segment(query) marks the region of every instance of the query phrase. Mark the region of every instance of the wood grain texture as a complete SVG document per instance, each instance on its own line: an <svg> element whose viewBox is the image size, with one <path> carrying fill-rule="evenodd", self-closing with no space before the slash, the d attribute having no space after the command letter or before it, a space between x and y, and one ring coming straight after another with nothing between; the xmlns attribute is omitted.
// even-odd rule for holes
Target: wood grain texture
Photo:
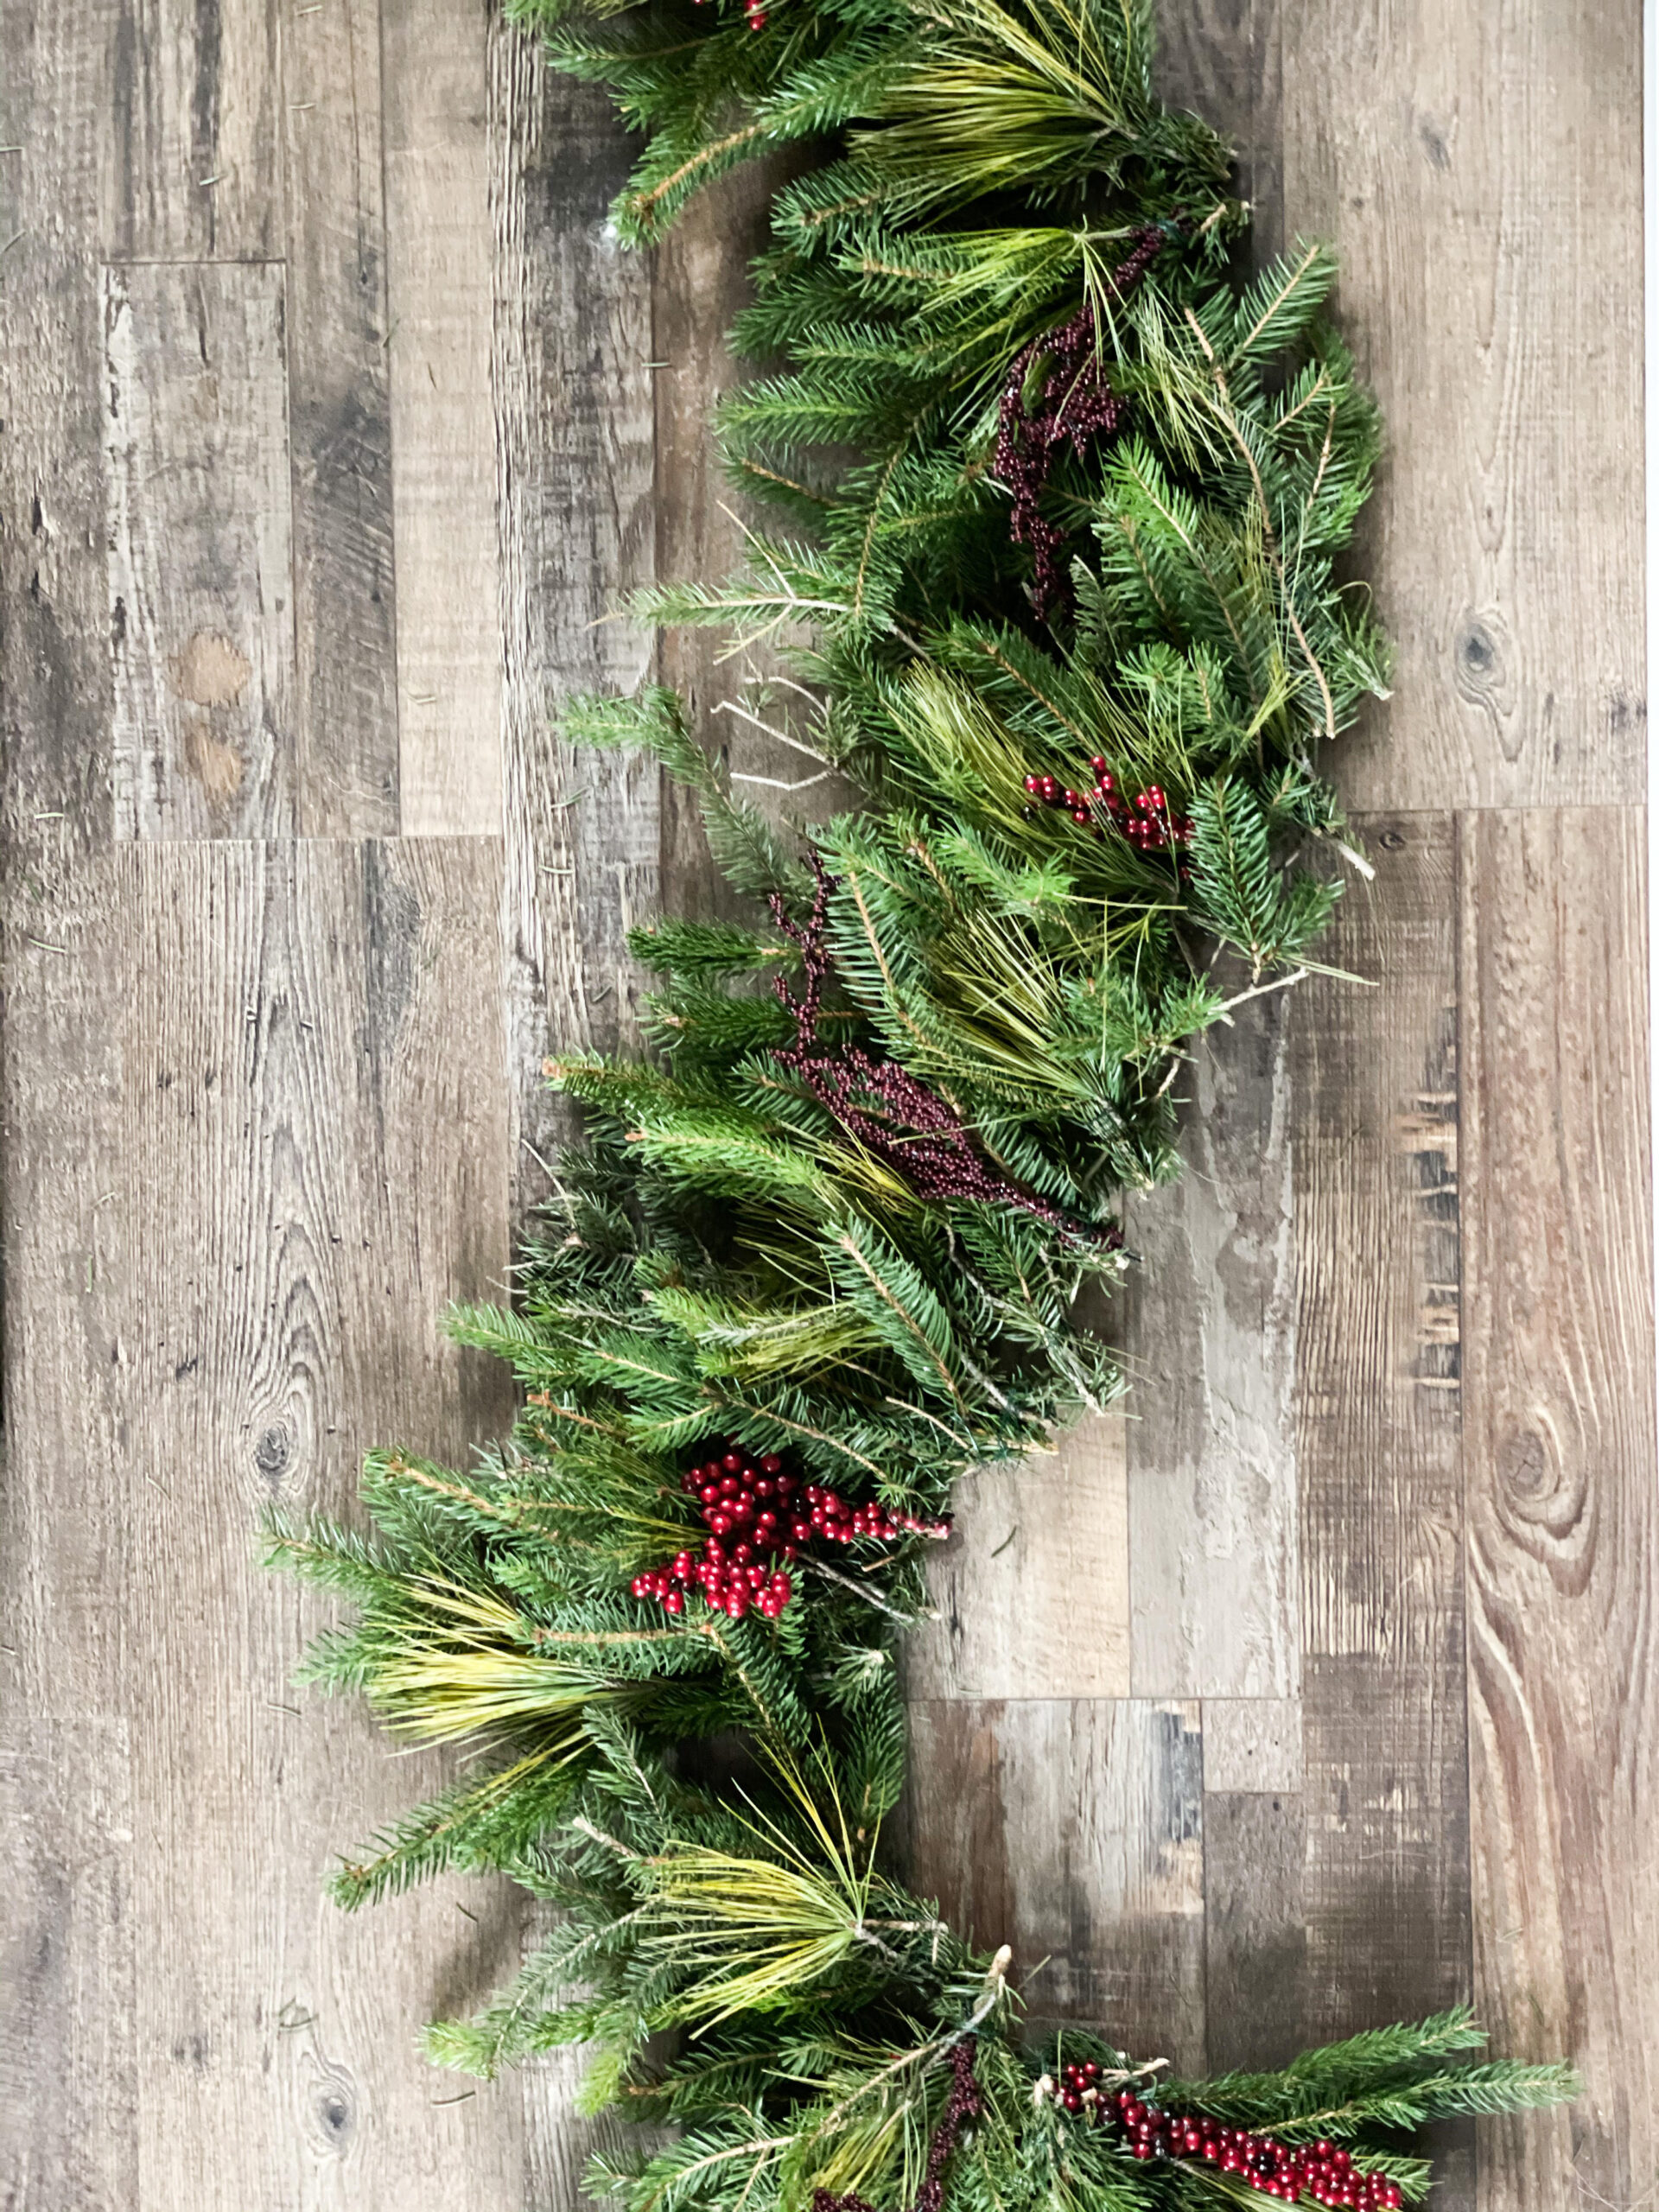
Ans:
<svg viewBox="0 0 1659 2212"><path fill-rule="evenodd" d="M1637 810L1465 816L1459 821L1464 1083L1467 1540L1477 1995L1502 2047L1526 2056L1568 2051L1583 2068L1586 2093L1570 2112L1491 2125L1481 2147L1480 2203L1524 2209L1640 2201L1659 2168L1659 1879L1651 1835L1659 1793L1659 1719L1651 1651L1656 1528L1643 821Z"/></svg>
<svg viewBox="0 0 1659 2212"><path fill-rule="evenodd" d="M286 12L253 0L117 0L107 16L108 86L99 101L103 251L107 258L134 261L266 259L283 251L280 41Z"/></svg>
<svg viewBox="0 0 1659 2212"><path fill-rule="evenodd" d="M5 769L0 804L13 883L29 880L44 899L67 855L102 846L112 830L107 576L102 539L105 401L103 309L96 260L99 149L105 102L105 35L93 0L0 0L0 143L29 150L0 156L0 236L9 242L0 273L0 708Z"/></svg>
<svg viewBox="0 0 1659 2212"><path fill-rule="evenodd" d="M137 2066L134 2037L134 1992L140 1946L131 1910L132 1825L129 1798L130 1737L125 1720L115 1715L21 1720L14 1714L0 1751L0 1864L7 1909L0 1931L0 2191L8 2205L95 2212L137 2202Z"/></svg>
<svg viewBox="0 0 1659 2212"><path fill-rule="evenodd" d="M390 1761L367 1715L350 1706L301 1708L287 1681L302 1640L332 1609L258 1571L254 1529L265 1506L344 1506L363 1446L378 1439L453 1454L505 1417L501 1377L440 1334L444 1297L486 1293L501 1281L507 1244L504 1054L494 1001L499 852L480 842L362 847L322 842L288 849L250 843L127 845L82 872L56 918L62 953L10 944L5 1413L12 1445L4 1554L16 1713L31 1726L102 1712L127 1731L130 1851L124 1909L143 1959L129 1993L111 1975L111 2037L130 2031L138 2185L108 2204L403 2207L425 2195L498 2212L520 2204L516 2098L435 2109L446 2094L414 2050L412 2024L512 1960L517 1910L505 1896L467 1901L485 1923L506 1922L492 1950L455 1909L454 1884L348 1922L317 1895L323 1865L442 1776L439 1761ZM60 1834L62 1879L72 1890L99 1881L96 1822ZM89 1786L88 1808L120 1782L113 1751ZM57 2084L37 2072L12 2113L49 2101Z"/></svg>
<svg viewBox="0 0 1659 2212"><path fill-rule="evenodd" d="M734 356L726 340L730 324L749 297L748 264L766 245L771 200L790 173L785 161L748 163L700 194L656 253L652 306L657 481L655 557L659 579L715 581L742 566L744 525L766 527L776 518L741 498L725 480L711 425L715 404L754 370ZM812 764L770 737L748 715L776 726L798 720L798 702L781 696L762 699L755 688L777 671L776 656L759 647L734 659L719 632L694 629L664 632L656 645L659 679L675 689L700 742L723 753L733 773L748 779L741 793L775 820L820 810L783 787L813 774ZM677 909L698 918L738 915L743 904L712 867L695 799L668 783L662 794L662 866Z"/></svg>
<svg viewBox="0 0 1659 2212"><path fill-rule="evenodd" d="M113 734L117 834L152 839L280 835L293 829L296 811L292 543L282 270L267 264L111 266L105 274L109 598L115 685Z"/></svg>
<svg viewBox="0 0 1659 2212"><path fill-rule="evenodd" d="M1304 2031L1318 2037L1467 2000L1471 1967L1459 1445L1457 983L1452 823L1445 815L1372 817L1359 825L1377 872L1374 885L1354 884L1343 901L1325 957L1370 986L1318 978L1297 995L1291 1054L1299 1122L1295 1176L1299 1288L1297 1408L1304 1659L1306 1974Z"/></svg>
<svg viewBox="0 0 1659 2212"><path fill-rule="evenodd" d="M496 312L492 376L496 401L505 671L505 813L506 850L503 936L518 1217L548 1189L543 1166L569 1125L539 1074L550 1040L610 1048L639 1036L633 1012L641 980L626 953L626 930L659 907L659 775L635 755L575 754L553 739L560 702L574 691L632 691L652 670L650 641L623 622L606 620L627 588L652 578L653 429L649 266L619 247L607 211L629 171L629 149L601 92L550 75L532 42L498 23L488 47Z"/></svg>
<svg viewBox="0 0 1659 2212"><path fill-rule="evenodd" d="M1307 1847L1306 1805L1298 1791L1229 1793L1207 1788L1204 1801L1205 2064L1214 2071L1283 2066L1307 2044L1304 2006L1307 1937L1303 1895ZM1207 1782L1210 1746L1205 1746Z"/></svg>
<svg viewBox="0 0 1659 2212"><path fill-rule="evenodd" d="M1297 58L1285 84L1285 211L1288 230L1332 237L1342 255L1341 321L1384 408L1390 460L1356 569L1376 580L1378 609L1398 645L1394 708L1344 745L1343 779L1355 804L1422 808L1639 801L1645 789L1646 687L1643 644L1640 11L1586 0L1546 0L1449 11L1435 0L1280 0L1285 48Z"/></svg>
<svg viewBox="0 0 1659 2212"><path fill-rule="evenodd" d="M1110 1414L1086 1421L1061 1440L1057 1455L1013 1467L982 1468L958 1486L952 1535L929 1567L930 1589L938 1618L910 1636L904 1652L906 1693L912 1700L1127 1697L1129 1687L1128 1509L1123 1421Z"/></svg>
<svg viewBox="0 0 1659 2212"><path fill-rule="evenodd" d="M1303 1783L1303 1714L1299 1700L1206 1698L1202 1707L1205 1783L1207 1794L1295 1794Z"/></svg>
<svg viewBox="0 0 1659 2212"><path fill-rule="evenodd" d="M299 829L306 835L388 836L398 830L398 734L385 206L381 136L380 11L374 0L306 1L285 28L283 48L287 247L286 296L296 650L296 711Z"/></svg>
<svg viewBox="0 0 1659 2212"><path fill-rule="evenodd" d="M1166 2055L1178 2068L1198 2065L1204 2049L1204 1949L1201 1745L1197 1707L1190 1704L1106 1700L938 1701L912 1707L912 1772L899 1825L912 1881L987 1949L1007 1941L1014 1951L1014 1973L1036 2018L1088 2018L1108 2023L1109 2035L1141 2053Z"/></svg>
<svg viewBox="0 0 1659 2212"><path fill-rule="evenodd" d="M1138 1696L1288 1697L1298 1690L1296 1476L1293 1417L1295 1303L1291 1178L1292 1101L1284 1048L1286 1013L1283 995L1255 1000L1195 1046L1180 1137L1186 1169L1176 1186L1134 1200L1126 1211L1128 1243L1141 1257L1124 1297L1134 1690Z"/></svg>
<svg viewBox="0 0 1659 2212"><path fill-rule="evenodd" d="M492 238L486 98L486 10L482 0L404 0L383 14L384 130L389 245L387 348L391 367L392 464L397 554L400 823L405 835L499 834L502 814L502 661L491 378Z"/></svg>

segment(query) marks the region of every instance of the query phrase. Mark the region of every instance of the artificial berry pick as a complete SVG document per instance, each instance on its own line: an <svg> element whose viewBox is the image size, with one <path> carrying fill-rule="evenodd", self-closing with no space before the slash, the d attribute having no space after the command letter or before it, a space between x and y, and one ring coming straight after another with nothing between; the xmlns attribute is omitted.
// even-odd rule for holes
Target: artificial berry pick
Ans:
<svg viewBox="0 0 1659 2212"><path fill-rule="evenodd" d="M682 1492L696 1500L700 1516L711 1532L699 1552L683 1548L667 1567L636 1575L631 1585L633 1596L657 1599L671 1616L683 1613L687 1594L697 1591L709 1605L739 1620L753 1610L775 1621L790 1602L795 1587L786 1566L815 1541L844 1546L861 1540L891 1541L906 1534L942 1537L949 1533L950 1522L925 1522L912 1515L893 1515L877 1503L850 1505L831 1489L798 1481L774 1453L753 1460L739 1450L728 1450L681 1476Z"/></svg>
<svg viewBox="0 0 1659 2212"><path fill-rule="evenodd" d="M1230 2127L1207 2115L1166 2112L1144 2101L1131 2089L1109 2090L1103 2068L1094 2062L1065 2063L1057 2081L1046 2074L1037 2085L1039 2096L1049 2096L1070 2118L1122 2131L1124 2146L1137 2161L1199 2160L1263 2195L1294 2202L1306 2199L1344 2212L1398 2212L1402 2191L1384 2175L1357 2167L1348 2150L1326 2139L1296 2146L1245 2128Z"/></svg>
<svg viewBox="0 0 1659 2212"><path fill-rule="evenodd" d="M1195 828L1190 817L1174 815L1160 785L1152 784L1126 801L1103 756L1095 756L1090 764L1096 779L1092 795L1064 786L1052 775L1032 773L1024 778L1026 792L1040 805L1066 811L1079 826L1090 828L1096 837L1103 836L1107 822L1118 830L1138 852L1156 852L1190 842Z"/></svg>

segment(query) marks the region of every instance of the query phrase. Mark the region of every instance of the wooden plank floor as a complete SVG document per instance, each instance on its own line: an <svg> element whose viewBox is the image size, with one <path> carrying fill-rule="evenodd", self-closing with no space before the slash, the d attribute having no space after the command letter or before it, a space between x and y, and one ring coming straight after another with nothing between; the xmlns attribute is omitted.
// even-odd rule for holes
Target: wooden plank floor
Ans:
<svg viewBox="0 0 1659 2212"><path fill-rule="evenodd" d="M601 97L562 83L474 0L0 0L0 723L5 735L3 2029L0 2029L0 2200L13 2212L571 2211L587 2146L563 2063L468 2093L416 2056L415 2024L498 1979L525 1935L505 1889L448 1882L354 1920L320 1901L323 1866L440 1770L389 1755L361 1713L296 1696L288 1672L320 1609L253 1565L262 1507L346 1504L371 1442L460 1454L506 1417L500 1377L440 1338L442 1302L498 1287L559 1121L534 1075L549 1033L611 1046L637 1035L623 931L663 900L709 912L715 897L683 806L635 764L567 758L548 729L559 696L664 670L749 774L779 768L732 717L710 650L594 622L629 582L722 567L733 543L702 431L763 194L739 179L652 259L620 253L605 219L628 155ZM1511 2051L1578 2056L1588 2087L1570 2113L1452 2136L1443 2198L1457 2212L1637 2212L1659 2183L1659 1717L1652 1677L1656 1459L1648 1183L1637 22L1600 0L1527 0L1461 12L1418 0L1171 0L1167 83L1236 133L1266 241L1318 229L1342 246L1344 317L1388 409L1392 447L1364 556L1400 651L1396 697L1346 747L1344 772L1378 874L1344 904L1332 958L1372 980L1261 1001L1200 1060L1184 1185L1136 1210L1129 1416L1079 1432L1052 1465L973 1485L910 1672L918 1762L906 1847L953 1911L1034 1963L1033 2012L1102 2014L1136 2046L1195 2064L1273 2059L1306 2037L1472 1995Z"/></svg>

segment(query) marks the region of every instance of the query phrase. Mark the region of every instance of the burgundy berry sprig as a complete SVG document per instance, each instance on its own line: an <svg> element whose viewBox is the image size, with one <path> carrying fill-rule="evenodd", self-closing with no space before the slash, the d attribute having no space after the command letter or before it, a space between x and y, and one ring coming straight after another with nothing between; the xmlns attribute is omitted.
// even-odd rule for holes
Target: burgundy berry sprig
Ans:
<svg viewBox="0 0 1659 2212"><path fill-rule="evenodd" d="M876 1503L850 1504L832 1490L790 1476L775 1453L752 1460L741 1451L730 1450L681 1476L681 1491L694 1500L710 1535L699 1550L683 1549L667 1567L637 1574L630 1586L634 1597L657 1599L671 1616L683 1613L687 1596L694 1593L734 1620L753 1610L772 1621L780 1617L795 1592L787 1567L813 1544L847 1545L860 1540L890 1541L907 1534L939 1538L949 1533L950 1522L927 1522L908 1514L893 1515Z"/></svg>
<svg viewBox="0 0 1659 2212"><path fill-rule="evenodd" d="M1128 2088L1113 2093L1103 2087L1104 2070L1094 2062L1065 2063L1057 2080L1045 2074L1037 2085L1038 2095L1051 2098L1069 2118L1122 2131L1125 2146L1137 2160L1200 2162L1242 2182L1258 2193L1292 2202L1305 2199L1346 2212L1398 2212L1402 2193L1385 2175L1357 2167L1349 2151L1326 2138L1297 2146L1248 2129L1230 2127L1207 2115L1166 2112L1147 2103Z"/></svg>
<svg viewBox="0 0 1659 2212"><path fill-rule="evenodd" d="M966 2036L950 2050L951 2087L944 2113L931 2138L925 2177L909 2212L942 2212L944 2198L944 2173L964 2124L980 2116L984 2099L975 2073L976 2037ZM811 2202L812 2212L874 2212L867 2200L855 2192L837 2196L822 2187L815 2191Z"/></svg>
<svg viewBox="0 0 1659 2212"><path fill-rule="evenodd" d="M1061 560L1068 533L1042 512L1040 504L1056 462L1066 445L1080 458L1091 445L1115 438L1123 423L1128 402L1113 388L1100 362L1093 302L1086 302L1065 324L1027 344L1012 361L1000 404L995 474L1011 495L1010 535L1033 556L1033 604L1041 618L1070 607L1072 588ZM1109 280L1120 300L1127 299L1158 255L1183 228L1179 217L1144 227ZM1028 406L1026 385L1039 363L1043 372L1040 391Z"/></svg>
<svg viewBox="0 0 1659 2212"><path fill-rule="evenodd" d="M1065 810L1077 824L1102 837L1108 822L1143 854L1189 844L1195 829L1191 818L1173 813L1160 786L1154 784L1126 799L1102 756L1095 756L1090 764L1096 780L1092 795L1064 786L1052 775L1032 773L1025 777L1025 790L1039 805Z"/></svg>

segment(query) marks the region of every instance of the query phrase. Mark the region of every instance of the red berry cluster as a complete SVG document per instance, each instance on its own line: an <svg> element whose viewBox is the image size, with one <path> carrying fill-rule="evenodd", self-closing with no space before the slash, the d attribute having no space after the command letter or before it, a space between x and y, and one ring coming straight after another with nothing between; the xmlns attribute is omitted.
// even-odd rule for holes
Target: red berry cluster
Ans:
<svg viewBox="0 0 1659 2212"><path fill-rule="evenodd" d="M817 1540L844 1545L859 1539L889 1541L904 1534L944 1535L949 1524L925 1522L911 1515L892 1516L878 1503L849 1505L832 1490L801 1482L783 1471L783 1460L772 1453L753 1462L739 1451L729 1451L682 1475L681 1491L696 1500L702 1518L711 1532L699 1553L683 1549L667 1567L636 1575L630 1585L635 1597L657 1599L671 1615L683 1612L686 1592L696 1588L709 1605L740 1620L753 1608L769 1619L778 1618L792 1596L792 1580L777 1561L797 1560L803 1546Z"/></svg>
<svg viewBox="0 0 1659 2212"><path fill-rule="evenodd" d="M747 0L746 10L746 19L750 30L758 32L765 29L768 19L767 12L760 0Z"/></svg>
<svg viewBox="0 0 1659 2212"><path fill-rule="evenodd" d="M1100 2088L1103 2069L1093 2062L1065 2064L1052 2092L1062 2110L1123 2129L1131 2154L1139 2160L1201 2159L1262 2194L1292 2202L1306 2197L1330 2208L1354 2208L1356 2212L1395 2212L1402 2202L1401 2189L1383 2175L1356 2168L1349 2151L1325 2139L1294 2147L1246 2129L1229 2127L1207 2116L1166 2113L1142 2101L1128 2088L1109 2094Z"/></svg>
<svg viewBox="0 0 1659 2212"><path fill-rule="evenodd" d="M1095 756L1090 764L1096 779L1093 795L1062 786L1052 774L1028 774L1024 780L1027 793L1044 806L1065 810L1079 826L1090 827L1096 837L1104 835L1101 812L1141 852L1154 852L1190 842L1194 826L1189 818L1173 815L1161 788L1154 784L1126 800L1102 756Z"/></svg>

